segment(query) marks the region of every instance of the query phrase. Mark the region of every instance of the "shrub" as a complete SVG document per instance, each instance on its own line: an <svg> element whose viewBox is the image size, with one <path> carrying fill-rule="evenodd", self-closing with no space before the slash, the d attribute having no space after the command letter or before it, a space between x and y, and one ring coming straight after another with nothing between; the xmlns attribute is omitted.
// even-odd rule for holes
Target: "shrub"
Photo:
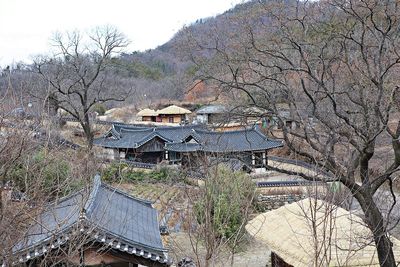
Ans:
<svg viewBox="0 0 400 267"><path fill-rule="evenodd" d="M124 168L128 167L129 166L125 163L113 162L105 168L102 173L102 177L104 181L111 182L115 182L121 179L122 176L121 175Z"/></svg>
<svg viewBox="0 0 400 267"><path fill-rule="evenodd" d="M174 180L178 175L176 171L171 169L167 167L162 167L158 169L147 171L130 168L128 164L124 163L120 163L114 162L109 165L103 172L102 176L105 181L112 182L120 181L129 182L140 182L144 181L149 182L169 182Z"/></svg>
<svg viewBox="0 0 400 267"><path fill-rule="evenodd" d="M100 103L95 103L97 104L93 105L92 110L93 111L99 113L97 114L101 116L104 115L107 110L107 109L104 105Z"/></svg>
<svg viewBox="0 0 400 267"><path fill-rule="evenodd" d="M166 167L161 167L161 168L154 170L150 173L150 177L155 181L165 182L173 179L173 171L170 169Z"/></svg>
<svg viewBox="0 0 400 267"><path fill-rule="evenodd" d="M255 186L250 177L244 173L240 172L233 172L226 168L214 168L207 176L204 187L197 202L193 205L197 221L204 231L206 231L205 235L212 235L217 239L230 239L236 235L241 235L243 231L242 226L246 224L248 217L255 190ZM212 229L205 229L210 226Z"/></svg>
<svg viewBox="0 0 400 267"><path fill-rule="evenodd" d="M57 194L66 195L80 186L76 181L71 179L71 170L69 162L53 154L50 154L46 149L42 149L37 151L32 155L27 155L19 162L14 165L12 169L8 172L7 179L13 182L18 188L23 189L29 194L29 191L39 187L42 188L43 193L50 195Z"/></svg>
<svg viewBox="0 0 400 267"><path fill-rule="evenodd" d="M123 179L128 182L139 182L143 181L147 178L148 174L144 171L142 170L138 170L132 171L134 170L130 170L123 174Z"/></svg>

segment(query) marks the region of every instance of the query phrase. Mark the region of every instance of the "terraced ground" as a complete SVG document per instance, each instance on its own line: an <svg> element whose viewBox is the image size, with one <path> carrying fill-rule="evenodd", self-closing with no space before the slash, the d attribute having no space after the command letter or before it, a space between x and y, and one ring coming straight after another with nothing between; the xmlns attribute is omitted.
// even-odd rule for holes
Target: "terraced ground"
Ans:
<svg viewBox="0 0 400 267"><path fill-rule="evenodd" d="M190 241L190 237L187 233L187 226L189 222L185 221L187 211L191 208L189 198L198 192L198 188L192 186L168 185L160 183L118 183L113 186L134 196L152 201L154 206L159 212L159 219L161 224L166 223L170 231L170 236L163 236L164 245L169 248L169 253L175 262L187 256L194 258L195 256ZM233 266L266 266L269 259L269 249L263 244L253 239L251 239L245 246L241 252L235 255L235 262ZM214 266L231 266L229 251L223 251L214 264ZM198 252L204 259L204 250L200 242Z"/></svg>

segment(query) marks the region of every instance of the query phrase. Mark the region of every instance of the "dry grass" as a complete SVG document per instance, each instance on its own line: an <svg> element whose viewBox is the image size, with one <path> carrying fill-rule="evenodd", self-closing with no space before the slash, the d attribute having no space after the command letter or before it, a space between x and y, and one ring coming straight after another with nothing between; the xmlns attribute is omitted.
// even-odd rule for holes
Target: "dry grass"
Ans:
<svg viewBox="0 0 400 267"><path fill-rule="evenodd" d="M187 210L190 206L190 201L188 196L196 193L198 189L195 187L185 186L167 185L159 183L157 184L149 183L121 183L114 186L136 197L148 200L152 202L154 207L159 211L159 219L161 220L165 217L168 221L168 225L169 229L173 229L180 230L181 225L183 228L185 224L184 220Z"/></svg>

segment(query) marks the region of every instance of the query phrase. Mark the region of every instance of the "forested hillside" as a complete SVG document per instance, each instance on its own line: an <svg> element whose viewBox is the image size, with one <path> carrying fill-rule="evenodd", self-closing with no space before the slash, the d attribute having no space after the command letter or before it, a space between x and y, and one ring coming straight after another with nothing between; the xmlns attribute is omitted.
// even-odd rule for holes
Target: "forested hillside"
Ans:
<svg viewBox="0 0 400 267"><path fill-rule="evenodd" d="M201 40L207 45L211 34L215 34L216 31L224 31L228 30L233 33L240 32L237 28L244 25L231 23L237 18L253 16L256 21L261 16L257 11L260 6L259 1L250 1L245 3L238 5L222 14L215 17L205 18L200 18L192 24L184 27L168 42L155 49L139 52L132 52L126 51L113 59L113 69L107 73L113 79L118 81L118 86L114 85L110 90L119 91L117 87L132 88L131 93L123 105L132 104L140 108L144 105L157 104L161 101L178 100L184 100L187 92L195 85L197 68L193 63L190 56L194 51L190 51L187 41L192 39ZM18 95L17 99L28 98L25 102L35 101L32 96L37 89L46 86L44 82L37 79L33 73L32 65L26 65L22 62L2 70L2 78L0 82L0 91L12 86L13 94ZM214 96L214 90L207 91L208 86L203 84L201 89L206 92L201 96ZM223 42L230 42L230 36L221 36ZM117 102L110 102L108 107L119 106Z"/></svg>

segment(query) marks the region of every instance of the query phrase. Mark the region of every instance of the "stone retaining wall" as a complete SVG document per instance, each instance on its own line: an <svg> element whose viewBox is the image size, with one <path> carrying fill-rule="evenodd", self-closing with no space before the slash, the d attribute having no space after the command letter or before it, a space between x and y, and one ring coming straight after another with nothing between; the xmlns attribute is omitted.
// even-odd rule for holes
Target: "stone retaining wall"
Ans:
<svg viewBox="0 0 400 267"><path fill-rule="evenodd" d="M257 198L257 205L261 208L266 211L276 209L287 204L288 204L299 201L300 200L306 198L306 196L304 195L264 195L260 194Z"/></svg>

